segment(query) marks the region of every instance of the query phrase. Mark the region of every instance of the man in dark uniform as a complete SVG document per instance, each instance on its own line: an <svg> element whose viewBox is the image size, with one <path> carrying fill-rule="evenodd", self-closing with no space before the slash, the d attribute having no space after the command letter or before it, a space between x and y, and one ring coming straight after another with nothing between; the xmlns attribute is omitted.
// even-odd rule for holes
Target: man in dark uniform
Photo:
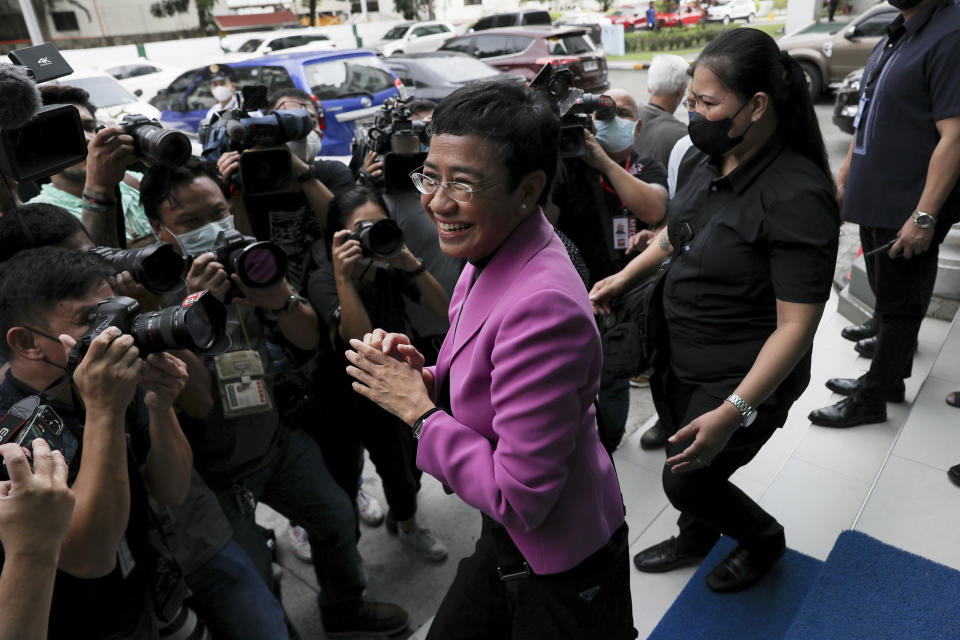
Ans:
<svg viewBox="0 0 960 640"><path fill-rule="evenodd" d="M856 131L837 182L838 198L843 204L845 219L860 224L861 242L865 253L893 242L892 246L866 259L867 276L876 298L877 346L869 371L859 379L835 378L826 382L829 389L847 397L835 404L813 411L809 417L814 424L830 427L846 427L886 421L886 402L904 401L904 379L910 375L920 325L930 300L937 272L939 245L960 215L960 191L956 188L960 167L960 76L955 72L960 55L960 10L951 0L891 0L902 13L887 28L888 35L874 48L861 81L860 107L854 123Z"/></svg>

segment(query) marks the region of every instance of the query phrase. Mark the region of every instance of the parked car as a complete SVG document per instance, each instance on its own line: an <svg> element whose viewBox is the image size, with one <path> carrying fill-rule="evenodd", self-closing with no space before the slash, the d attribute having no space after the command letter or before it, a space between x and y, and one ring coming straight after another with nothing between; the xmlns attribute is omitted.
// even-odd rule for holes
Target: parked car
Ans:
<svg viewBox="0 0 960 640"><path fill-rule="evenodd" d="M167 86L179 75L184 71L180 68L161 64L141 58L122 62L115 62L101 69L104 72L112 76L125 88L143 101L148 102L162 89Z"/></svg>
<svg viewBox="0 0 960 640"><path fill-rule="evenodd" d="M446 43L440 50L457 51L474 56L501 70L519 74L529 80L546 64L568 67L573 73L575 86L586 91L597 92L609 88L606 59L603 53L595 48L583 28L567 28L559 29L526 27L518 27L483 31L461 36Z"/></svg>
<svg viewBox="0 0 960 640"><path fill-rule="evenodd" d="M849 73L840 84L836 90L833 117L833 122L838 128L847 133L853 134L855 130L853 124L859 105L860 84L864 69L860 68Z"/></svg>
<svg viewBox="0 0 960 640"><path fill-rule="evenodd" d="M706 20L710 22L721 22L728 25L731 21L742 19L749 23L752 22L756 14L757 6L753 0L717 0L716 4L709 6L706 12Z"/></svg>
<svg viewBox="0 0 960 640"><path fill-rule="evenodd" d="M542 10L526 10L522 11L496 14L484 17L477 21L468 31L475 32L489 29L520 26L532 26L536 25L545 26L550 26L552 22L548 11Z"/></svg>
<svg viewBox="0 0 960 640"><path fill-rule="evenodd" d="M350 143L354 134L356 120L371 117L387 98L398 95L402 84L380 58L368 51L355 50L336 52L308 52L277 54L229 64L235 74L238 87L250 84L265 84L269 93L281 88L296 87L313 95L322 105L326 118L323 146L325 155L350 155ZM163 110L161 118L166 125L188 132L196 132L200 121L215 101L211 94L204 66L184 73L153 99L153 104Z"/></svg>
<svg viewBox="0 0 960 640"><path fill-rule="evenodd" d="M521 81L525 81L525 77L514 74L508 74L464 53L452 51L438 51L426 53L406 54L385 59L386 63L405 86L408 96L438 102L458 88L469 82L483 80L509 77Z"/></svg>
<svg viewBox="0 0 960 640"><path fill-rule="evenodd" d="M632 7L624 6L612 12L609 16L612 24L623 24L625 32L629 32L639 29L643 29L647 27L645 10L637 7Z"/></svg>
<svg viewBox="0 0 960 640"><path fill-rule="evenodd" d="M83 89L89 93L91 102L97 109L96 118L108 124L119 122L126 114L141 114L151 118L160 118L161 112L150 104L140 99L121 85L113 76L98 70L93 69L75 68L72 74L44 83L44 85L51 85L55 84L73 86Z"/></svg>
<svg viewBox="0 0 960 640"><path fill-rule="evenodd" d="M330 40L329 36L314 29L303 28L299 29L257 32L229 36L221 41L221 46L229 54L221 57L224 62L236 61L241 59L258 57L297 47L310 46L312 50L330 50L336 48L335 43Z"/></svg>
<svg viewBox="0 0 960 640"><path fill-rule="evenodd" d="M407 22L395 26L388 30L381 40L370 44L367 48L383 56L401 55L407 53L437 51L446 41L458 35L452 26L443 22Z"/></svg>
<svg viewBox="0 0 960 640"><path fill-rule="evenodd" d="M686 7L673 11L656 13L656 22L665 27L679 27L689 25L696 25L706 20L705 12L698 7L693 5L687 5Z"/></svg>
<svg viewBox="0 0 960 640"><path fill-rule="evenodd" d="M780 47L798 61L804 70L812 96L817 97L828 87L840 82L852 71L865 65L873 48L886 33L886 26L899 14L899 10L884 2L866 11L846 26L841 26L830 32L817 31L807 28L785 35L777 41Z"/></svg>
<svg viewBox="0 0 960 640"><path fill-rule="evenodd" d="M554 27L577 26L582 27L588 30L589 36L594 45L598 46L602 46L602 26L613 24L610 18L601 13L591 12L572 12L563 15L554 22Z"/></svg>

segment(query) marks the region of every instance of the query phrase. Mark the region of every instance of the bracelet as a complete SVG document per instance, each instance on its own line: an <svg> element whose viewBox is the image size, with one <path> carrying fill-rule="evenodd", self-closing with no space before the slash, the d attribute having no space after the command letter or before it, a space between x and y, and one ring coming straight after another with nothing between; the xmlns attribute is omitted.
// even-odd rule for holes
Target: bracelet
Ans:
<svg viewBox="0 0 960 640"><path fill-rule="evenodd" d="M419 440L424 422L432 415L442 410L438 407L433 407L418 418L414 424L413 431L413 435L414 439Z"/></svg>
<svg viewBox="0 0 960 640"><path fill-rule="evenodd" d="M82 193L82 198L88 201L93 204L102 206L107 207L111 207L116 204L116 200L102 200L92 195L85 190Z"/></svg>
<svg viewBox="0 0 960 640"><path fill-rule="evenodd" d="M96 204L92 202L86 200L82 200L81 204L81 208L86 209L92 211L96 213L107 213L111 212L115 210L115 203L110 205L106 205Z"/></svg>
<svg viewBox="0 0 960 640"><path fill-rule="evenodd" d="M422 274L426 271L426 267L422 259L417 258L419 265L414 271L404 272L408 277L412 278L416 278Z"/></svg>

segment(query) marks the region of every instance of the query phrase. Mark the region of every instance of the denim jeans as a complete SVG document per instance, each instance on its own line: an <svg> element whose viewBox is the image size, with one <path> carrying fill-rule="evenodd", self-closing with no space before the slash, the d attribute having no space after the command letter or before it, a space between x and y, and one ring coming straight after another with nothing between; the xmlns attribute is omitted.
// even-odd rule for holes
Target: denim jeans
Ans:
<svg viewBox="0 0 960 640"><path fill-rule="evenodd" d="M249 558L235 541L231 540L221 551L204 565L186 577L186 581L192 592L187 604L198 614L218 640L244 640L254 638L265 640L288 640L283 609L260 576Z"/></svg>
<svg viewBox="0 0 960 640"><path fill-rule="evenodd" d="M285 440L267 455L261 468L236 481L233 487L217 487L217 495L224 512L234 531L234 538L247 554L267 585L272 583L271 553L255 523L253 510L244 498L244 494L269 506L306 529L309 535L317 581L321 588L320 606L354 605L360 603L365 583L361 575L355 535L356 523L353 508L346 494L333 480L314 441L300 431L284 429Z"/></svg>

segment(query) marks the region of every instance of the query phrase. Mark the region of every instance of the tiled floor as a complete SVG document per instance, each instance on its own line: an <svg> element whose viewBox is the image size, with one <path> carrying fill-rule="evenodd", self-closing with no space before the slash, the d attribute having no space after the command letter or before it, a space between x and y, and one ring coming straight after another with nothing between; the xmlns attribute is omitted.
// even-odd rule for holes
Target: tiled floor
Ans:
<svg viewBox="0 0 960 640"><path fill-rule="evenodd" d="M925 320L912 376L907 385L907 404L888 406L888 422L837 431L809 425L808 411L839 399L822 385L828 377L859 377L869 366L838 333L848 322L836 313L836 299L830 302L816 337L811 384L794 407L786 425L772 438L753 461L733 475L736 484L784 523L789 547L824 560L841 530L855 528L889 543L960 569L960 490L949 483L944 470L960 461L960 410L945 405L943 396L960 385L960 329L951 330L950 322ZM458 559L471 552L479 527L475 513L452 496L446 496L426 477L420 500L422 517L450 545L451 559L440 565L429 565L409 556L383 529L364 529L360 547L371 575L371 595L399 602L409 609L414 628L428 621L451 580ZM675 534L677 513L664 496L660 478L664 458L663 451L640 451L639 438L653 418L634 432L615 454L630 529L631 554ZM651 575L631 571L635 624L642 639L648 636L695 570L691 568L667 574ZM313 601L315 586L311 570L291 558L281 538L281 559L293 577L284 580L285 601L304 638L322 638ZM632 417L651 415L647 391L633 391ZM411 637L424 638L426 625ZM370 489L382 497L375 480Z"/></svg>

